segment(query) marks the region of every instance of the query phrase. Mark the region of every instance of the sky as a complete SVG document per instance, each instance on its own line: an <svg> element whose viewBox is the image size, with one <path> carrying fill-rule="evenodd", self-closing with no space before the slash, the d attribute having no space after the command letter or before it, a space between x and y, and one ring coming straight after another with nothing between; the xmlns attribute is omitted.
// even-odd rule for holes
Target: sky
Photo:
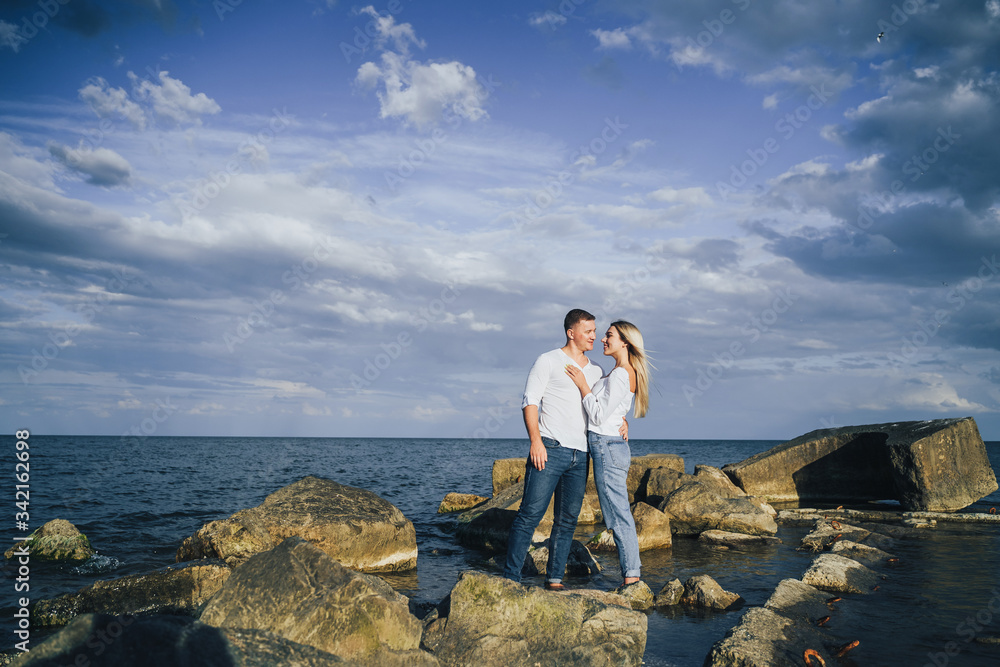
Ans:
<svg viewBox="0 0 1000 667"><path fill-rule="evenodd" d="M0 6L0 419L9 433L215 436L524 437L520 394L534 358L563 344L562 316L577 306L596 314L599 334L619 317L638 325L655 366L648 416L632 421L632 438L787 440L822 427L973 416L985 440L1000 440L1000 73L1000 0L875 2L574 0L490 3L402 0L367 5L330 0L12 0ZM590 359L611 370L598 344Z"/></svg>

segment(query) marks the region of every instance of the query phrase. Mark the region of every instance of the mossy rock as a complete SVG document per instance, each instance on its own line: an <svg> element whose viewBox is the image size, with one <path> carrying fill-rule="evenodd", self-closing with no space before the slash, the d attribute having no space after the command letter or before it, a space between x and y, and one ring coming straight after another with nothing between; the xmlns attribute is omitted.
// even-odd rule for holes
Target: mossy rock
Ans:
<svg viewBox="0 0 1000 667"><path fill-rule="evenodd" d="M38 560L82 562L93 556L96 552L92 547L87 537L83 534L70 522L62 519L54 519L32 533L23 543L15 545L4 554L7 559L15 558L23 553L22 547L26 546L31 559Z"/></svg>

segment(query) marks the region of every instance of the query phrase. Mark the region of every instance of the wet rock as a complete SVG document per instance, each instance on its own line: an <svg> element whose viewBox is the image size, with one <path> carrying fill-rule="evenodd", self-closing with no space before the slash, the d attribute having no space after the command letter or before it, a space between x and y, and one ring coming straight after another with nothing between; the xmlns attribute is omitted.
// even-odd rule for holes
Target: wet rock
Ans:
<svg viewBox="0 0 1000 667"><path fill-rule="evenodd" d="M437 511L439 513L450 513L467 510L490 500L485 497L472 494L448 493L442 501Z"/></svg>
<svg viewBox="0 0 1000 667"><path fill-rule="evenodd" d="M713 529L755 535L774 535L777 531L777 525L771 516L744 498L724 498L716 494L703 484L697 483L686 483L668 494L658 508L670 518L671 528L676 535L696 535L707 530Z"/></svg>
<svg viewBox="0 0 1000 667"><path fill-rule="evenodd" d="M763 546L769 546L782 543L779 538L765 535L750 535L717 530L708 530L701 533L698 538L699 542L714 546L724 546L728 548L739 550L746 550Z"/></svg>
<svg viewBox="0 0 1000 667"><path fill-rule="evenodd" d="M893 555L877 548L847 540L839 540L830 547L831 553L849 558L871 568L885 565Z"/></svg>
<svg viewBox="0 0 1000 667"><path fill-rule="evenodd" d="M654 606L654 596L651 590L645 582L640 580L631 584L623 584L613 592L627 599L633 610L645 610Z"/></svg>
<svg viewBox="0 0 1000 667"><path fill-rule="evenodd" d="M231 573L231 569L221 560L209 561L197 561L183 565L173 566L150 573L131 575L105 581L99 581L76 592L48 600L40 600L33 605L31 612L32 623L40 627L65 625L78 615L89 613L132 615L164 613L195 615L204 603L221 588Z"/></svg>
<svg viewBox="0 0 1000 667"><path fill-rule="evenodd" d="M643 502L636 502L631 509L636 528L639 548L639 552L661 548L670 548L672 544L672 534L669 517L655 508ZM596 536L588 543L588 547L596 551L617 552L617 546L614 541L612 531L604 530Z"/></svg>
<svg viewBox="0 0 1000 667"><path fill-rule="evenodd" d="M506 553L510 528L517 514L514 510L491 508L479 514L473 519L467 523L459 522L456 531L456 538L463 545L484 551ZM551 529L551 525L547 526L538 525L532 537L532 543L541 543L548 539Z"/></svg>
<svg viewBox="0 0 1000 667"><path fill-rule="evenodd" d="M417 549L414 526L395 506L369 491L339 484L331 480L308 476L271 494L257 507L237 512L227 519L208 523L181 544L175 557L178 562L207 558L220 558L234 568L255 554L272 549L288 537L297 536L308 540L346 567L367 572L407 571L416 567Z"/></svg>
<svg viewBox="0 0 1000 667"><path fill-rule="evenodd" d="M520 506L523 495L523 482L517 482L505 488L498 494L488 501L474 508L461 513L457 517L459 524L470 523L484 513L495 509L516 511ZM578 519L578 525L591 525L603 521L598 497L595 490L585 494ZM551 529L553 518L554 497L550 503L539 525L546 535Z"/></svg>
<svg viewBox="0 0 1000 667"><path fill-rule="evenodd" d="M75 562L84 561L96 554L87 537L83 534L70 522L62 519L55 519L48 522L30 534L27 539L8 550L3 556L8 559L23 555L25 546L32 560L66 561Z"/></svg>
<svg viewBox="0 0 1000 667"><path fill-rule="evenodd" d="M729 498L734 498L743 497L747 495L744 491L734 484L730 478L720 469L715 467L700 464L695 466L694 473L695 480L699 482L707 485L718 495Z"/></svg>
<svg viewBox="0 0 1000 667"><path fill-rule="evenodd" d="M891 538L869 530L839 521L822 519L817 521L814 530L802 538L800 549L810 551L822 551L830 548L835 542L843 539L882 549L891 549L896 542Z"/></svg>
<svg viewBox="0 0 1000 667"><path fill-rule="evenodd" d="M816 650L826 665L837 665L836 659L823 647L828 637L818 629L790 619L767 608L755 607L745 612L738 623L726 633L725 638L713 645L704 663L704 667L799 667L804 664L803 656L806 649Z"/></svg>
<svg viewBox="0 0 1000 667"><path fill-rule="evenodd" d="M397 593L381 578L347 569L310 542L292 536L270 551L255 555L234 571L218 594L209 601L200 617L201 622L220 628L241 628L270 632L295 642L311 646L361 664L376 666L435 665L437 661L418 649L423 626L409 611L407 598Z"/></svg>
<svg viewBox="0 0 1000 667"><path fill-rule="evenodd" d="M654 599L655 606L660 607L679 605L684 593L684 585L679 579L675 578L667 582L656 595Z"/></svg>
<svg viewBox="0 0 1000 667"><path fill-rule="evenodd" d="M799 580L790 578L781 581L765 604L765 608L791 619L808 623L813 623L817 620L830 614L832 610L826 601L831 598L829 594Z"/></svg>
<svg viewBox="0 0 1000 667"><path fill-rule="evenodd" d="M266 632L251 630L210 627L188 616L158 615L135 618L96 614L84 614L74 619L70 624L23 655L17 663L21 667L62 667L66 665L86 665L90 667L175 667L181 665L192 667L270 667L274 665L285 665L297 667L349 667L358 665L312 647L299 644Z"/></svg>
<svg viewBox="0 0 1000 667"><path fill-rule="evenodd" d="M600 573L602 568L585 545L577 539L572 541L566 568L564 575L577 576L587 576ZM549 555L549 540L545 539L543 543L529 549L522 571L524 576L547 575L547 562Z"/></svg>
<svg viewBox="0 0 1000 667"><path fill-rule="evenodd" d="M684 584L684 592L680 599L681 604L720 610L729 610L742 605L743 599L740 595L725 590L711 577L707 575L697 575L688 579Z"/></svg>
<svg viewBox="0 0 1000 667"><path fill-rule="evenodd" d="M550 592L538 587L522 585L496 576L470 571L463 573L448 596L431 615L425 627L423 646L447 665L475 665L479 667L534 667L538 665L618 665L639 666L645 649L647 620L645 614L633 610L625 599L615 594L593 590Z"/></svg>
<svg viewBox="0 0 1000 667"><path fill-rule="evenodd" d="M974 419L961 418L855 426L814 431L723 469L747 493L779 501L859 502L895 499L907 510L953 511L963 508L996 490L998 485Z"/></svg>
<svg viewBox="0 0 1000 667"><path fill-rule="evenodd" d="M822 554L815 559L810 567L802 576L802 581L816 588L837 593L851 593L866 594L870 593L879 580L877 573L852 559L833 554Z"/></svg>

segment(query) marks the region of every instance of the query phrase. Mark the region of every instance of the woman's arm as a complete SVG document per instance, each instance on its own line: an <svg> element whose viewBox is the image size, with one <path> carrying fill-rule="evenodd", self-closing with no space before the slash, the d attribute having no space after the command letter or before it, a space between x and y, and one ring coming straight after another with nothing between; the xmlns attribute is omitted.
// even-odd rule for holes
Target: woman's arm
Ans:
<svg viewBox="0 0 1000 667"><path fill-rule="evenodd" d="M583 406L588 415L591 424L603 424L613 410L619 406L629 394L629 385L627 373L622 369L615 369L608 376L594 384L594 391L583 395Z"/></svg>
<svg viewBox="0 0 1000 667"><path fill-rule="evenodd" d="M576 366L568 363L565 367L566 372L581 392L581 397L584 397L591 393L591 388L587 381L583 371Z"/></svg>

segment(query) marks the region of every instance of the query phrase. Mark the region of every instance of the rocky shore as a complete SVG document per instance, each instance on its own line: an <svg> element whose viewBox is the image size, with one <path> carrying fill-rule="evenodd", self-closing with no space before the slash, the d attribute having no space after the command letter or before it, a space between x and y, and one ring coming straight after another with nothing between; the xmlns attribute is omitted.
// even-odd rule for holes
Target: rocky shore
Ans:
<svg viewBox="0 0 1000 667"><path fill-rule="evenodd" d="M975 521L1000 528L998 515L953 512L996 489L995 476L987 461L972 419L858 427L815 432L723 469L699 465L688 475L681 457L668 454L634 457L628 478L642 551L666 550L681 539L724 553L775 547L778 522L812 527L799 543L778 546L816 555L798 578L782 580L764 606L746 607L742 596L704 575L668 580L655 595L644 581L612 592L584 587L557 592L501 579L496 570L456 572L455 587L432 609L417 609L377 574L416 568L417 546L413 526L395 506L371 492L310 475L270 494L261 505L206 524L180 544L173 567L102 582L31 605L33 626L63 628L12 663L19 665L430 665L643 664L648 610L688 606L734 615L732 629L710 649L705 665L834 665L859 646L838 621L842 600L876 595L899 564L894 548L899 542L946 521ZM520 502L524 458L495 461L492 498L450 493L438 511L455 513L455 541L488 556L506 551L506 532ZM897 482L868 493L899 502L903 511L772 509L770 502L819 498L824 502L842 501L829 486L813 487L818 474L871 460L888 461L881 473ZM580 522L592 528L593 539L574 544L571 566L579 577L595 576L600 567L591 553L615 549L610 534L601 530L600 507L591 481ZM544 520L525 565L529 573L544 570L548 527ZM80 543L68 521L38 531ZM850 486L842 503L861 493ZM959 465L947 459L962 456L970 460Z"/></svg>

